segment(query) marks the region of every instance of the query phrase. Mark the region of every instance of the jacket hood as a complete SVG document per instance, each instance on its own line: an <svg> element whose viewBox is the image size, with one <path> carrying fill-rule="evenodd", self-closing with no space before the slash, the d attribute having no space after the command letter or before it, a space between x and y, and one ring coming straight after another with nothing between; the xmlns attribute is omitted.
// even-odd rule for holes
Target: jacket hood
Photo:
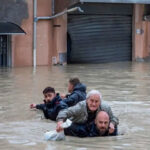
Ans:
<svg viewBox="0 0 150 150"><path fill-rule="evenodd" d="M86 85L85 85L81 83L80 83L75 86L73 91L79 90L80 91L86 92Z"/></svg>

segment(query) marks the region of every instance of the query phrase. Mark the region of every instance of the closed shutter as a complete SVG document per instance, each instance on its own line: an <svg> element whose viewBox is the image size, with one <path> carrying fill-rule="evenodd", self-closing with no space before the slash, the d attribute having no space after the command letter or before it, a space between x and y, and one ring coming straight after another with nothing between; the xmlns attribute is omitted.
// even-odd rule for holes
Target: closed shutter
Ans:
<svg viewBox="0 0 150 150"><path fill-rule="evenodd" d="M70 62L75 63L96 63L107 62L124 61L131 60L132 56L132 16L130 15L113 15L109 14L103 15L88 15L74 14L68 16L68 33L70 37L70 41L69 58Z"/></svg>

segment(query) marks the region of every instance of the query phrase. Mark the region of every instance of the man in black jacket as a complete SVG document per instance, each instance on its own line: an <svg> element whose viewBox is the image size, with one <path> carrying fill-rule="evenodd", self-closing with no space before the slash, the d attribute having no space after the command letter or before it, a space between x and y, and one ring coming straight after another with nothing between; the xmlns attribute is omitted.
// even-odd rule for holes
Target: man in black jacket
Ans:
<svg viewBox="0 0 150 150"><path fill-rule="evenodd" d="M80 137L89 137L106 136L113 136L117 135L117 130L116 128L114 132L110 134L109 131L109 125L110 121L109 116L106 111L100 111L97 115L95 121L91 123L86 123L82 124L72 123L73 124L69 127L65 129L64 130L65 135L75 136Z"/></svg>
<svg viewBox="0 0 150 150"><path fill-rule="evenodd" d="M63 100L68 106L68 107L73 106L79 102L86 99L86 86L83 84L82 84L78 78L72 78L69 80L68 87L68 91L70 94L63 96L65 95L61 95L61 96Z"/></svg>
<svg viewBox="0 0 150 150"><path fill-rule="evenodd" d="M44 103L42 104L31 104L30 107L31 109L34 108L42 110L46 119L50 119L55 121L58 114L60 110L65 109L68 107L66 103L64 103L58 93L56 95L55 90L55 89L51 87L48 87L43 90L44 100L43 99Z"/></svg>

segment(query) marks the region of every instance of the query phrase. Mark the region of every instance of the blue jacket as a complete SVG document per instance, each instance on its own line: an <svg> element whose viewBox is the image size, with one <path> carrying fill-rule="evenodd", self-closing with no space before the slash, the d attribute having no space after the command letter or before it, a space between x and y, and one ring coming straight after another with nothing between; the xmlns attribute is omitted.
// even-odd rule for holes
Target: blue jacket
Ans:
<svg viewBox="0 0 150 150"><path fill-rule="evenodd" d="M80 124L74 123L69 127L65 129L64 130L65 135L75 136L80 137L90 137L105 136L113 136L117 135L117 126L115 129L114 133L110 134L109 134L107 130L106 133L103 135L101 135L94 122L93 122L89 124Z"/></svg>
<svg viewBox="0 0 150 150"><path fill-rule="evenodd" d="M74 88L73 92L69 95L66 96L68 97L62 100L69 106L67 107L73 106L79 102L86 99L86 86L84 84L80 83L78 84L74 87Z"/></svg>
<svg viewBox="0 0 150 150"><path fill-rule="evenodd" d="M68 107L66 103L63 102L58 93L55 98L51 101L47 103L41 104L36 105L36 108L42 110L46 119L50 119L56 121L56 118L60 110L65 109Z"/></svg>

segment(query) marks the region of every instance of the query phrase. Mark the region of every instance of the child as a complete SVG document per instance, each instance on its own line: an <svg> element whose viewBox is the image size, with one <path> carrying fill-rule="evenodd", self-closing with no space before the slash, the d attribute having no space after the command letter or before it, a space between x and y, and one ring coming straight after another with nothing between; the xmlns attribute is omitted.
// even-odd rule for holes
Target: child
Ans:
<svg viewBox="0 0 150 150"><path fill-rule="evenodd" d="M68 106L69 107L76 105L77 103L81 101L86 99L86 86L80 82L81 81L77 78L72 78L69 80L68 87L68 92L71 94L67 95L62 94L61 97L63 100Z"/></svg>
<svg viewBox="0 0 150 150"><path fill-rule="evenodd" d="M51 87L48 87L43 90L44 100L43 99L44 103L42 104L31 104L30 107L31 109L34 108L42 110L46 119L50 119L55 121L58 114L60 110L65 109L67 108L67 104L63 102L58 93L56 95L55 90L55 89Z"/></svg>

